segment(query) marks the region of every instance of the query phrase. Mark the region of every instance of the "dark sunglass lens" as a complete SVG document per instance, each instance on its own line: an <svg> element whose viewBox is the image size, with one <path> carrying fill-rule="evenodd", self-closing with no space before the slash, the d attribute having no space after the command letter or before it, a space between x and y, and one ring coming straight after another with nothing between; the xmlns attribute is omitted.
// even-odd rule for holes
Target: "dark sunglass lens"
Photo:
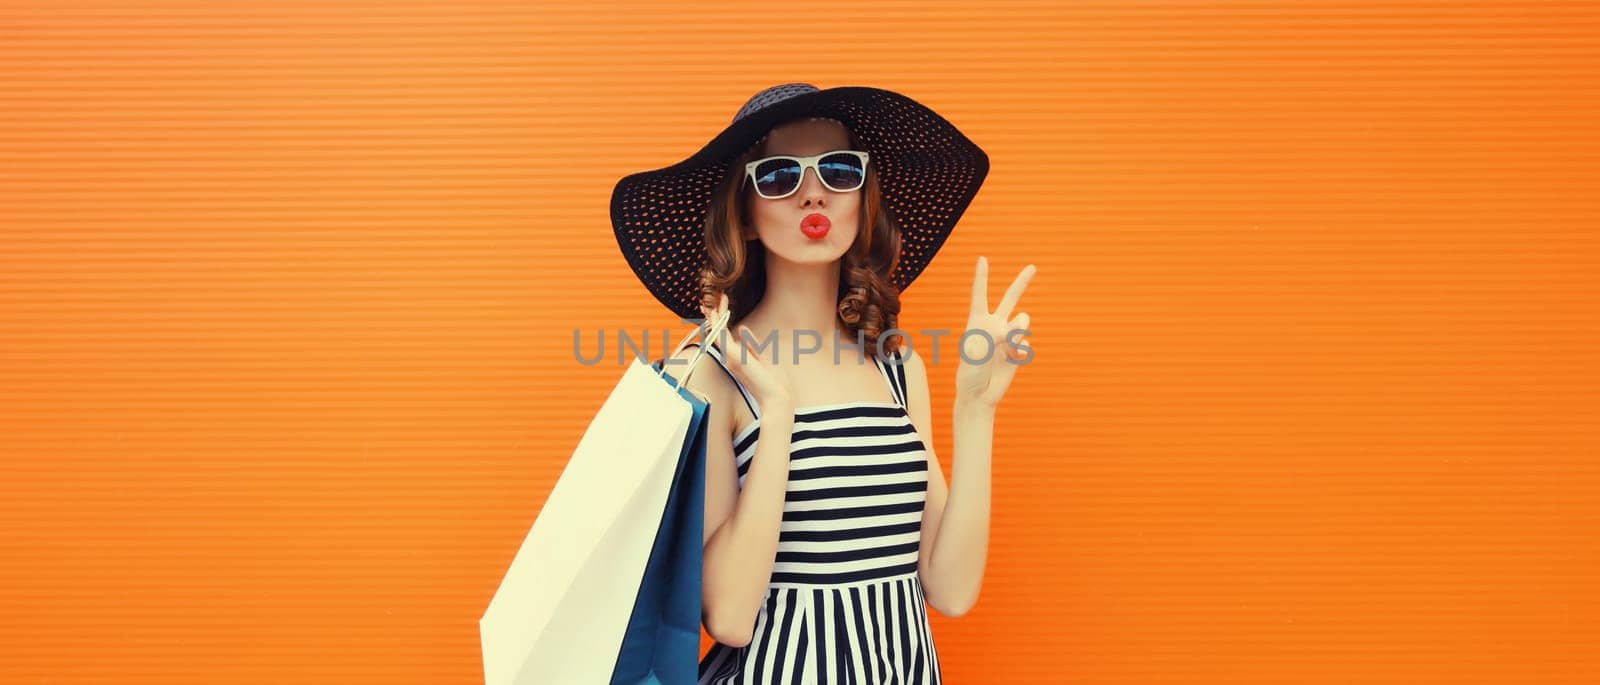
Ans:
<svg viewBox="0 0 1600 685"><path fill-rule="evenodd" d="M758 191L763 195L772 196L782 195L791 191L799 184L801 176L801 167L793 161L779 159L764 162L758 165L755 170L756 183Z"/></svg>
<svg viewBox="0 0 1600 685"><path fill-rule="evenodd" d="M858 156L846 154L832 154L821 159L818 166L822 180L829 186L835 190L853 190L860 186L864 178L865 171Z"/></svg>

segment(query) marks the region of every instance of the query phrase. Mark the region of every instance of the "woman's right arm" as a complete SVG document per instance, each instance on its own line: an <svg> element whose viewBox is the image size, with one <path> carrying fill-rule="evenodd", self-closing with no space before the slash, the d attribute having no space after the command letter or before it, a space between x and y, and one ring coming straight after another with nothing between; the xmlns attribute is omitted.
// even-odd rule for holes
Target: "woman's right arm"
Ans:
<svg viewBox="0 0 1600 685"><path fill-rule="evenodd" d="M793 413L787 398L761 399L762 421L754 454L741 489L731 437L734 412L727 409L739 392L721 370L713 373L692 373L685 385L722 406L714 406L708 424L702 592L702 620L709 634L720 643L741 648L751 641L756 618L765 599L776 556L787 486ZM691 346L675 358L691 359L696 351ZM713 360L702 359L699 364L716 364Z"/></svg>
<svg viewBox="0 0 1600 685"><path fill-rule="evenodd" d="M793 416L791 409L764 403L759 438L741 490L739 486L731 441L725 432L711 439L726 447L714 458L709 449L707 457L732 476L719 478L719 499L735 499L731 511L714 529L704 547L702 603L706 629L718 641L731 647L742 647L750 643L758 613L765 600L775 562L786 495ZM713 468L708 461L708 498L712 497L709 478ZM730 479L735 489L730 493L726 486Z"/></svg>

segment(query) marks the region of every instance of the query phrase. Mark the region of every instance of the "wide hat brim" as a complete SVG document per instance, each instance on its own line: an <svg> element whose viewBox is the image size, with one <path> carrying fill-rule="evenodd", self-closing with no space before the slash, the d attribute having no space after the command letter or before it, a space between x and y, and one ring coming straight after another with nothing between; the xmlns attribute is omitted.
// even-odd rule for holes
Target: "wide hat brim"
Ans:
<svg viewBox="0 0 1600 685"><path fill-rule="evenodd" d="M901 251L890 280L902 291L926 268L970 204L988 174L988 155L943 116L910 98L888 90L859 86L844 86L797 94L756 110L733 122L692 156L669 167L627 175L616 184L609 207L616 240L630 267L654 296L682 319L701 317L699 275L707 258L704 239L705 215L717 187L727 175L733 161L777 125L806 116L841 120L866 146L881 187L883 200L897 221L901 234Z"/></svg>

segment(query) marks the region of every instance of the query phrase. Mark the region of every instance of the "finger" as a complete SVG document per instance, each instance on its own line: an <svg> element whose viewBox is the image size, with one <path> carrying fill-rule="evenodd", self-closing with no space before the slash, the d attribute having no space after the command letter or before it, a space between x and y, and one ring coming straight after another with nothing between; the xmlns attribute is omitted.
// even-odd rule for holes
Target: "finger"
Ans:
<svg viewBox="0 0 1600 685"><path fill-rule="evenodd" d="M704 317L703 324L708 332L712 329L713 325L722 317L723 313L722 301L726 299L726 292L719 297L718 305L714 307L709 307L702 304L701 309ZM720 339L716 342L722 342Z"/></svg>
<svg viewBox="0 0 1600 685"><path fill-rule="evenodd" d="M716 342L711 334L719 314L715 311L707 307L701 306L702 318L699 324L700 329L698 334L702 337L702 342Z"/></svg>
<svg viewBox="0 0 1600 685"><path fill-rule="evenodd" d="M1029 348L1028 338L1031 333L1014 334L1017 330L1026 331L1029 323L1029 315L1025 312L1021 312L1009 322L1006 338L1008 342L1007 349L1009 355L1014 359L1022 359L1026 357L1026 352Z"/></svg>
<svg viewBox="0 0 1600 685"><path fill-rule="evenodd" d="M1007 290L996 312L999 317L1004 318L1009 317L1011 310L1015 305L1036 272L1036 265L1030 264L1024 267Z"/></svg>
<svg viewBox="0 0 1600 685"><path fill-rule="evenodd" d="M975 268L971 299L973 315L988 313L987 294L987 262L985 257L979 256Z"/></svg>

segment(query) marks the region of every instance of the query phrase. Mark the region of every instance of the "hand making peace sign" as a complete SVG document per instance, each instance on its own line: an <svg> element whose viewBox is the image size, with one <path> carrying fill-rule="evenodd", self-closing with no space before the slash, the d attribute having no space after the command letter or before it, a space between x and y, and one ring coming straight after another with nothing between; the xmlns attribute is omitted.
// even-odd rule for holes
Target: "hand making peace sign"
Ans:
<svg viewBox="0 0 1600 685"><path fill-rule="evenodd" d="M1026 342L1027 334L1017 334L1016 343L1009 342L1007 336L1011 330L1028 328L1029 316L1024 312L1012 317L1011 312L1037 270L1031 263L1023 268L1007 290L996 311L989 311L987 298L988 266L986 258L979 256L975 270L969 319L961 334L977 330L986 331L992 340L992 345L977 333L967 335L956 373L956 394L958 401L963 398L976 400L991 408L995 407L1003 396L1019 366L1031 357L1032 346Z"/></svg>

